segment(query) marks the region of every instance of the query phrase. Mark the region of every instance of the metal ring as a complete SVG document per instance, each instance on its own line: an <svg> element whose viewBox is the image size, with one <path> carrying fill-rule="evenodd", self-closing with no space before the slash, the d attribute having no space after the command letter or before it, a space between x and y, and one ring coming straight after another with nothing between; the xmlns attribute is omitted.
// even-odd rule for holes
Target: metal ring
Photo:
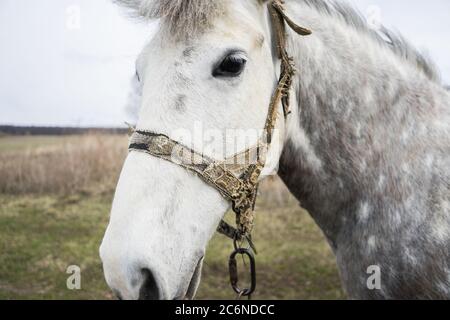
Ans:
<svg viewBox="0 0 450 320"><path fill-rule="evenodd" d="M255 291L256 287L256 272L255 259L252 251L248 249L242 248L238 248L231 254L229 260L230 282L233 289L239 296L249 296ZM250 273L251 281L250 288L241 289L238 285L239 280L238 275L236 255L241 255L249 257L250 262Z"/></svg>

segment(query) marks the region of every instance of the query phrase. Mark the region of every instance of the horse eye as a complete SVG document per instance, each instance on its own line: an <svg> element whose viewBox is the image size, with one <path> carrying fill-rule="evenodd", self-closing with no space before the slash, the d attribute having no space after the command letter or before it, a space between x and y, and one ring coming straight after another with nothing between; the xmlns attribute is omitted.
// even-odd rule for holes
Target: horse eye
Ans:
<svg viewBox="0 0 450 320"><path fill-rule="evenodd" d="M243 71L245 67L247 61L245 57L244 57L242 53L234 53L229 55L223 59L219 66L214 69L213 74L214 77L236 77L240 75Z"/></svg>

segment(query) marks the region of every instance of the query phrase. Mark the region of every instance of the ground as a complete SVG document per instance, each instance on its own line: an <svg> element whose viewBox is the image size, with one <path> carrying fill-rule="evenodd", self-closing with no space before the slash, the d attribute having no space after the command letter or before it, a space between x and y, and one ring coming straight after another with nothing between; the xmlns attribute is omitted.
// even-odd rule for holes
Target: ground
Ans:
<svg viewBox="0 0 450 320"><path fill-rule="evenodd" d="M114 189L101 188L97 191L87 188L66 194L48 193L44 192L17 194L6 193L0 194L0 299L114 299L104 280L98 250L107 223ZM254 299L341 299L345 297L342 291L334 258L322 234L309 216L290 195L277 199L269 198L263 190L263 196L258 200L254 241L258 248L257 263L258 286ZM228 278L227 260L232 248L231 241L221 235L216 235L208 246L202 281L197 295L197 299L234 299ZM0 138L0 153L20 149L16 144L36 146L36 142L55 144L55 138L41 137L25 141L19 138L13 143L5 138ZM81 290L69 290L66 285L68 265L77 265L81 267Z"/></svg>

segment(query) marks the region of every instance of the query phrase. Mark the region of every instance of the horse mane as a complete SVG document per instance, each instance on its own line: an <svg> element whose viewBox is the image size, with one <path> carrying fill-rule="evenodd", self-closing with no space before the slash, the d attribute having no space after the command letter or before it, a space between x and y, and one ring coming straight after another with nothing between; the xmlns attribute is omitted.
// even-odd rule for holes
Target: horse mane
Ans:
<svg viewBox="0 0 450 320"><path fill-rule="evenodd" d="M162 27L169 29L169 33L180 39L194 35L204 30L212 24L212 22L217 16L225 13L227 0L113 0L114 2L131 9L134 16L150 19L162 19ZM284 0L288 2L294 1L303 3L325 15L337 18L359 31L364 33L379 43L379 44L388 48L403 59L412 64L425 74L429 79L436 82L440 82L440 76L435 65L428 57L421 53L400 34L388 29L383 26L376 30L369 27L366 20L360 12L348 3L344 1L330 0ZM258 0L262 3L269 0Z"/></svg>
<svg viewBox="0 0 450 320"><path fill-rule="evenodd" d="M383 46L387 47L400 57L416 66L420 70L431 80L436 82L440 82L440 76L436 66L428 57L420 52L403 36L399 33L388 29L382 25L376 30L370 27L362 14L346 1L326 0L290 0L293 1L302 2L309 6L326 15L337 18L359 31L365 33Z"/></svg>

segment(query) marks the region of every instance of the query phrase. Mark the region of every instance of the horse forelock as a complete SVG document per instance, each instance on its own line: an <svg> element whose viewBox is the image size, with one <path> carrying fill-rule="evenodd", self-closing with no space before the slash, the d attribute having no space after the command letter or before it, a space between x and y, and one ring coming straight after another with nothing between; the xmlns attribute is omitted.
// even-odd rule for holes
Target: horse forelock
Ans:
<svg viewBox="0 0 450 320"><path fill-rule="evenodd" d="M131 9L133 15L141 18L152 19L161 19L161 26L164 31L178 39L185 39L196 35L210 27L217 16L224 14L228 1L226 0L134 0L112 0L115 2Z"/></svg>

